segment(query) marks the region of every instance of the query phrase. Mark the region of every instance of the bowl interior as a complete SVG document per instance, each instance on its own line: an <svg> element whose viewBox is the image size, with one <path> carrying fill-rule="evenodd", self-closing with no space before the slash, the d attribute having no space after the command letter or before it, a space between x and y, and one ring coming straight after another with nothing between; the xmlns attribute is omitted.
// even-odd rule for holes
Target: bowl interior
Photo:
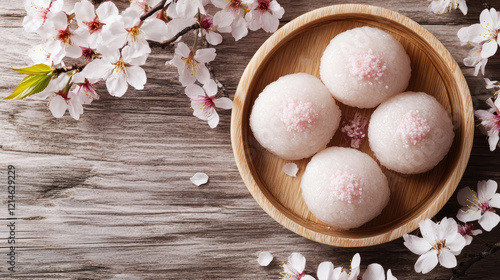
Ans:
<svg viewBox="0 0 500 280"><path fill-rule="evenodd" d="M241 97L241 107L238 106L238 126L244 151L242 158L235 157L245 163L237 165L241 168L248 168L247 175L252 178L251 183L243 177L252 195L267 212L286 227L306 237L320 242L338 246L367 246L390 241L416 228L418 224L417 218L430 217L436 214L449 198L457 186L470 153L469 142L471 113L463 109L471 107L467 86L463 87L450 67L449 56L444 58L427 40L411 28L384 16L371 13L331 13L309 20L285 34L277 34L272 44L273 48L251 61L253 68L252 75L245 75L246 83L239 86L235 100ZM389 203L380 215L373 220L358 228L345 231L338 230L318 220L311 214L302 198L300 187L301 177L310 158L293 162L299 166L299 172L296 178L285 175L282 170L284 164L290 162L281 159L261 147L253 136L249 126L249 118L252 106L259 93L270 83L287 74L303 72L319 77L320 57L332 38L339 33L359 26L369 26L381 29L391 34L403 45L411 60L412 74L407 91L422 91L434 96L450 114L454 125L455 137L453 144L447 156L434 168L429 172L413 175L406 175L381 168L388 179L391 195ZM347 106L337 101L342 111L342 121L352 119L356 111L369 118L374 109L360 109ZM339 129L328 146L348 146ZM378 162L365 139L360 150L368 154Z"/></svg>

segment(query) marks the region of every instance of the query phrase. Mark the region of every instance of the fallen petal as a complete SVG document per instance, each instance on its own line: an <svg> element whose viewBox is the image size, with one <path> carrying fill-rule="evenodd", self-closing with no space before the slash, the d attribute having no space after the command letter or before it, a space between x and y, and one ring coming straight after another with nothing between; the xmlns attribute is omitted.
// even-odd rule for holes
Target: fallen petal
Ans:
<svg viewBox="0 0 500 280"><path fill-rule="evenodd" d="M190 178L191 182L197 186L199 186L207 183L209 178L207 174L199 172L198 172Z"/></svg>
<svg viewBox="0 0 500 280"><path fill-rule="evenodd" d="M296 177L296 175L299 169L295 163L288 163L283 166L283 172L288 175L292 177Z"/></svg>
<svg viewBox="0 0 500 280"><path fill-rule="evenodd" d="M264 266L268 266L273 259L273 255L269 252L267 251L263 251L265 252L260 252L258 256L258 261L259 265Z"/></svg>

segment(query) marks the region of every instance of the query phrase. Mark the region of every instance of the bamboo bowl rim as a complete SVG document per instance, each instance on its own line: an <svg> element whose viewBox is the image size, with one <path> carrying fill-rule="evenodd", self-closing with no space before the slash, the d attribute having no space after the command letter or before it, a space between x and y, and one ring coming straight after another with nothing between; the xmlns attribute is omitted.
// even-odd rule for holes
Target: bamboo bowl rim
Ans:
<svg viewBox="0 0 500 280"><path fill-rule="evenodd" d="M300 235L314 241L334 246L347 247L360 247L381 244L399 238L404 234L415 230L421 220L433 217L446 203L452 195L460 181L468 162L473 144L474 122L472 103L469 89L466 81L458 65L449 52L436 37L416 22L396 12L376 6L356 4L340 4L317 9L302 15L285 25L268 38L255 54L244 71L237 88L233 103L231 122L231 139L234 156L241 176L250 193L265 212L283 226ZM366 236L338 234L321 232L311 225L312 221L303 219L292 213L274 197L266 188L256 172L247 143L249 131L248 119L251 106L250 98L252 94L251 90L255 83L254 78L279 48L309 28L313 28L326 21L330 22L343 17L357 17L355 16L371 17L376 21L390 22L391 26L404 31L409 30L417 35L413 40L420 44L429 45L440 62L431 61L445 66L449 73L446 85L456 87L459 93L460 129L454 122L455 130L461 129L461 139L455 139L453 145L458 145L459 154L451 175L446 177L444 184L428 201L423 202L418 211L407 215L405 222L375 235Z"/></svg>

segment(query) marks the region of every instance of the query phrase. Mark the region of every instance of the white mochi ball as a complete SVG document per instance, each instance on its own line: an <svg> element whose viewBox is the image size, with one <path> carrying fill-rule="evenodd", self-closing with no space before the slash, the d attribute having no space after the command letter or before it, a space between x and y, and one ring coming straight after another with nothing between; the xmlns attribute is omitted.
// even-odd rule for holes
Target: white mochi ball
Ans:
<svg viewBox="0 0 500 280"><path fill-rule="evenodd" d="M296 160L310 157L320 150L325 148L338 128L341 116L341 111L327 89L317 77L304 73L296 73L281 77L264 88L254 103L250 117L250 127L257 141L267 150L285 160Z"/></svg>
<svg viewBox="0 0 500 280"><path fill-rule="evenodd" d="M335 99L349 106L361 108L373 108L388 98L407 89L411 74L410 59L400 42L389 34L379 29L365 26L349 30L339 34L333 38L325 50L321 59L320 70L320 77Z"/></svg>
<svg viewBox="0 0 500 280"><path fill-rule="evenodd" d="M422 92L405 92L395 96L384 102L372 113L368 129L368 138L370 147L381 164L390 169L401 173L412 174L426 172L438 164L448 152L454 139L453 124L447 112L443 107L434 97Z"/></svg>
<svg viewBox="0 0 500 280"><path fill-rule="evenodd" d="M390 195L387 179L378 165L370 156L355 149L338 147L329 147L312 157L302 177L301 184L302 195L310 211L318 219L338 229L346 230L358 227L378 216L388 203Z"/></svg>

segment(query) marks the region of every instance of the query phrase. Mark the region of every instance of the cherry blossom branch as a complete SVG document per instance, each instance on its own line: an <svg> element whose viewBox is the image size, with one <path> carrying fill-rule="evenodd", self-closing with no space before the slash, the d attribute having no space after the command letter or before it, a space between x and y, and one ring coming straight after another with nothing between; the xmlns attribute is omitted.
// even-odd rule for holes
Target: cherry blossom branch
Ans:
<svg viewBox="0 0 500 280"><path fill-rule="evenodd" d="M147 12L143 14L140 18L141 21L143 21L152 15L156 12L164 8L165 4L167 0L162 0L154 7Z"/></svg>
<svg viewBox="0 0 500 280"><path fill-rule="evenodd" d="M466 261L459 264L458 268L452 270L453 272L453 276L449 279L452 280L459 279L460 277L465 275L467 270L475 263L500 250L500 242L497 243L491 246L489 246L489 249L480 253L468 255L470 259Z"/></svg>
<svg viewBox="0 0 500 280"><path fill-rule="evenodd" d="M58 75L62 73L70 72L71 71L75 71L79 72L83 70L83 68L89 63L84 63L80 64L76 64L69 66L65 66L58 68L53 72L57 75Z"/></svg>

